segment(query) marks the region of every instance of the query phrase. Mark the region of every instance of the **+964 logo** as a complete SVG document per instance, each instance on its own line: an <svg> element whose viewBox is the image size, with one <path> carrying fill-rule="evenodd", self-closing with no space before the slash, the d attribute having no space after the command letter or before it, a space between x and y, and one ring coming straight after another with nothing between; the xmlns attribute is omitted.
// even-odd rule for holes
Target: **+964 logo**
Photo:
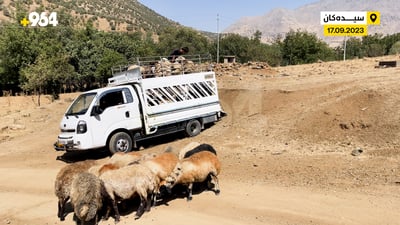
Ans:
<svg viewBox="0 0 400 225"><path fill-rule="evenodd" d="M41 13L35 12L30 12L27 19L25 16L20 22L20 24L24 27L30 26L31 27L38 27L57 26L58 24L57 13L55 12L47 13L49 12L39 12Z"/></svg>

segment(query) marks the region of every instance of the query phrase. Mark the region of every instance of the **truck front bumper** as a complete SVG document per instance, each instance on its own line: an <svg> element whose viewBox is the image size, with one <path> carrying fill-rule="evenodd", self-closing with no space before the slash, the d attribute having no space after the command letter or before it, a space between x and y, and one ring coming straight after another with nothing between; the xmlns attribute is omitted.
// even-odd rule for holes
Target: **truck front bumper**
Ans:
<svg viewBox="0 0 400 225"><path fill-rule="evenodd" d="M78 148L76 148L77 144L71 139L70 138L66 138L58 137L58 139L54 144L54 146L55 150L60 151L69 151L78 150Z"/></svg>

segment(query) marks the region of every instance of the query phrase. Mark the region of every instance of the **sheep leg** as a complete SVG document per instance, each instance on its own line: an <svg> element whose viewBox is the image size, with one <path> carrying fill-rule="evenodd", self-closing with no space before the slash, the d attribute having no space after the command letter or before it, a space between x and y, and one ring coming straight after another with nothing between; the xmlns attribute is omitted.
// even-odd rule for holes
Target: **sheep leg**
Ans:
<svg viewBox="0 0 400 225"><path fill-rule="evenodd" d="M152 193L147 196L146 205L146 211L149 212L151 210L151 206L155 205L156 198L154 193ZM153 204L152 202L153 200Z"/></svg>
<svg viewBox="0 0 400 225"><path fill-rule="evenodd" d="M60 221L64 221L65 219L65 210L66 202L68 201L69 197L65 199L59 199L58 204L58 216L60 219Z"/></svg>
<svg viewBox="0 0 400 225"><path fill-rule="evenodd" d="M192 199L192 195L193 183L190 183L187 188L188 195L187 200L187 201L191 201Z"/></svg>
<svg viewBox="0 0 400 225"><path fill-rule="evenodd" d="M118 208L116 202L117 201L113 199L112 202L113 207L115 214L115 223L119 222L120 220L120 216Z"/></svg>
<svg viewBox="0 0 400 225"><path fill-rule="evenodd" d="M210 189L217 195L219 195L220 191L218 178L217 177L214 173L210 173L210 179L209 184L213 185L214 186Z"/></svg>
<svg viewBox="0 0 400 225"><path fill-rule="evenodd" d="M60 217L60 221L63 221L65 219L63 218L62 217L62 210L63 212L62 207L60 201L58 201L58 211L57 215L59 219Z"/></svg>
<svg viewBox="0 0 400 225"><path fill-rule="evenodd" d="M147 205L146 197L140 196L140 199L141 201L136 213L135 218L135 219L139 219L143 214L145 209L146 203Z"/></svg>
<svg viewBox="0 0 400 225"><path fill-rule="evenodd" d="M155 207L157 203L157 195L160 195L159 190L157 193L153 193L151 196L152 206Z"/></svg>

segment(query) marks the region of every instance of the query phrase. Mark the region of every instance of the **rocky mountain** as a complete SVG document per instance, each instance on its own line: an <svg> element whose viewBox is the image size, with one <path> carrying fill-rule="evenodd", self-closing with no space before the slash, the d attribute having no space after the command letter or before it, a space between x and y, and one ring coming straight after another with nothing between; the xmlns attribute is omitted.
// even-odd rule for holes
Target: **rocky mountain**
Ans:
<svg viewBox="0 0 400 225"><path fill-rule="evenodd" d="M292 10L280 8L272 10L263 15L242 18L223 31L225 33L236 33L241 35L251 37L257 29L262 32L262 41L269 43L279 36L283 36L290 30L304 30L312 33L316 33L318 37L332 45L336 44L343 41L343 37L324 37L323 32L323 27L320 23L320 11L379 11L381 16L381 22L379 26L368 26L368 34L380 33L385 35L400 32L400 5L398 0L362 0L358 1L350 0L321 0Z"/></svg>

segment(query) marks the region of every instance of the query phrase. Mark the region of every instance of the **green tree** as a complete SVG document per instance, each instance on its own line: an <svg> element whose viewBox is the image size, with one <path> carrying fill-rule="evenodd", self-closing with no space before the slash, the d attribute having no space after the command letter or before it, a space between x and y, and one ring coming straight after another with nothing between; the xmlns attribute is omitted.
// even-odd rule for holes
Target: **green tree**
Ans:
<svg viewBox="0 0 400 225"><path fill-rule="evenodd" d="M349 38L346 42L346 59L361 58L363 58L365 53L362 47L362 43L360 39L359 38L351 37L353 38ZM344 54L342 53L341 53L342 56ZM343 50L341 51L343 52Z"/></svg>
<svg viewBox="0 0 400 225"><path fill-rule="evenodd" d="M391 47L389 51L389 54L399 54L400 52L400 41L398 41L394 43Z"/></svg>
<svg viewBox="0 0 400 225"><path fill-rule="evenodd" d="M235 55L238 62L242 63L250 61L251 59L249 56L248 50L250 45L251 45L250 40L249 38L241 36L237 34L227 34L222 37L220 43L220 56L229 55Z"/></svg>
<svg viewBox="0 0 400 225"><path fill-rule="evenodd" d="M362 41L363 48L366 54L366 56L371 57L381 56L385 54L385 45L384 45L382 40L383 36L382 34L376 34L372 35L363 36Z"/></svg>
<svg viewBox="0 0 400 225"><path fill-rule="evenodd" d="M334 59L334 51L324 42L318 39L316 35L303 31L290 31L286 36L282 43L282 51L283 59L285 63L291 65L308 63L312 63L318 60L330 60Z"/></svg>
<svg viewBox="0 0 400 225"><path fill-rule="evenodd" d="M33 31L29 29L25 29L16 24L7 24L1 28L0 33L0 83L3 89L12 90L17 91L19 84L19 73L21 69L30 64L34 62L38 54L39 54L37 45L34 44L35 35Z"/></svg>
<svg viewBox="0 0 400 225"><path fill-rule="evenodd" d="M171 27L166 29L159 36L158 50L157 52L161 55L165 56L170 54L174 49L186 46L190 49L189 55L208 53L209 49L209 42L206 37L205 37L196 31L190 28L179 28Z"/></svg>
<svg viewBox="0 0 400 225"><path fill-rule="evenodd" d="M104 49L103 54L102 52L101 58L99 64L96 69L95 73L96 79L96 81L100 83L100 86L107 83L107 79L111 77L112 77L112 68L118 65L125 65L128 63L127 59L123 55L119 53L114 50L108 49Z"/></svg>
<svg viewBox="0 0 400 225"><path fill-rule="evenodd" d="M384 44L385 48L385 54L393 54L391 53L390 53L392 46L396 43L400 41L400 33L398 33L394 34L386 35L386 36L382 38L382 43Z"/></svg>
<svg viewBox="0 0 400 225"><path fill-rule="evenodd" d="M22 78L21 86L24 91L32 92L38 95L38 104L40 107L40 96L48 91L50 91L54 99L56 99L60 90L61 85L66 81L65 79L74 73L73 67L68 63L69 57L62 53L55 55L49 55L45 53L38 56L34 63L26 67L21 70L21 80Z"/></svg>

